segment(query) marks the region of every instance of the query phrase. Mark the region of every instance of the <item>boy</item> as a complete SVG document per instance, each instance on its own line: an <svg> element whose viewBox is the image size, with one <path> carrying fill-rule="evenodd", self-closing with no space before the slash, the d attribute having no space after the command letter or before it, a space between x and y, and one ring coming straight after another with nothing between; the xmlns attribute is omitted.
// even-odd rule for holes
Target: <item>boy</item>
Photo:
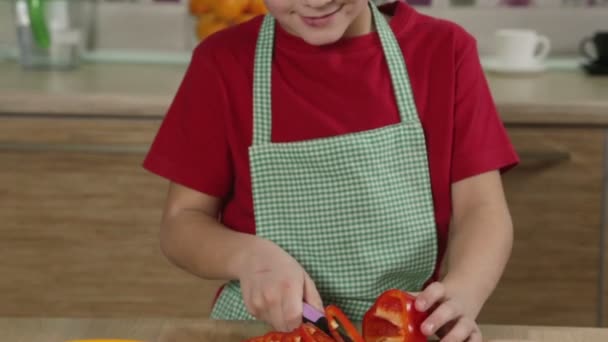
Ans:
<svg viewBox="0 0 608 342"><path fill-rule="evenodd" d="M303 301L322 309L324 302L339 305L353 320L359 320L380 293L390 287L418 293L416 309L432 312L421 328L427 336L438 334L445 341L482 341L475 319L503 272L512 245L512 226L499 175L519 162L495 108L478 59L474 39L457 25L420 14L402 1L377 8L366 0L265 0L271 16L257 18L209 37L196 48L189 68L145 162L146 169L172 180L161 228L161 249L175 264L202 278L227 280L214 305L212 317L220 319L260 319L285 332L300 325Z"/></svg>

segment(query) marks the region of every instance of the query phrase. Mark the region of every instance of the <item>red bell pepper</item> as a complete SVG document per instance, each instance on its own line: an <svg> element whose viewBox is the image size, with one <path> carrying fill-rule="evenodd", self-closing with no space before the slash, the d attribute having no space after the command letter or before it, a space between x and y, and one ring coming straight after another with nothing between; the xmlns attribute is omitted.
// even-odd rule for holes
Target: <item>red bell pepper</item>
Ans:
<svg viewBox="0 0 608 342"><path fill-rule="evenodd" d="M242 342L300 342L309 341L304 338L306 334L302 325L296 329L289 333L285 333L274 331L269 332L262 336L252 338ZM315 342L317 341L324 342L327 340L315 340L310 341ZM331 339L327 342L333 342L333 339Z"/></svg>
<svg viewBox="0 0 608 342"><path fill-rule="evenodd" d="M242 342L335 342L335 340L313 325L311 324L303 324L299 327L290 333L284 333L275 331L269 332L266 335L255 337Z"/></svg>
<svg viewBox="0 0 608 342"><path fill-rule="evenodd" d="M418 312L414 307L415 297L401 290L388 290L381 295L370 309L365 313L363 321L363 335L366 342L379 342L383 341L406 342L426 342L427 338L421 331L420 326L427 316L426 313Z"/></svg>
<svg viewBox="0 0 608 342"><path fill-rule="evenodd" d="M347 337L353 342L365 342L363 338L360 334L357 329L353 324L341 310L337 307L333 305L329 305L325 310L325 314L328 321L329 330L335 341L340 342L345 342L341 334Z"/></svg>
<svg viewBox="0 0 608 342"><path fill-rule="evenodd" d="M304 342L335 342L335 340L324 332L315 326L309 323L306 323L301 326L301 330Z"/></svg>
<svg viewBox="0 0 608 342"><path fill-rule="evenodd" d="M287 335L286 333L276 332L270 332L265 335L264 336L264 342L282 342L283 338Z"/></svg>
<svg viewBox="0 0 608 342"><path fill-rule="evenodd" d="M286 334L282 337L281 342L300 342L304 341L303 338L302 328L298 328L290 333Z"/></svg>

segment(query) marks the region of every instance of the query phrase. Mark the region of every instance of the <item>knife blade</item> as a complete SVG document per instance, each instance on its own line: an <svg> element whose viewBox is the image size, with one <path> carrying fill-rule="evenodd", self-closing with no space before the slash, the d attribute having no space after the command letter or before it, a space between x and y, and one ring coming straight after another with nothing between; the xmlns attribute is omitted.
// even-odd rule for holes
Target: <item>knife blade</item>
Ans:
<svg viewBox="0 0 608 342"><path fill-rule="evenodd" d="M320 311L308 304L304 302L303 305L303 321L306 323L311 323L319 329L326 333L328 336L332 336L329 327L328 321L324 313ZM345 342L353 342L347 335L343 333L343 329L339 326L338 332L344 341Z"/></svg>

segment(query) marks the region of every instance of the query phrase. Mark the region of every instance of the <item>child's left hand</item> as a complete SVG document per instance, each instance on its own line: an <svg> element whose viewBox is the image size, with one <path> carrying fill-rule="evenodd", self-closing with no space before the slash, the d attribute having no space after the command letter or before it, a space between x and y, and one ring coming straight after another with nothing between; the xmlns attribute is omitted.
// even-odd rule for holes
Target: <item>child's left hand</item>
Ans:
<svg viewBox="0 0 608 342"><path fill-rule="evenodd" d="M480 303L475 303L474 298L469 298L464 293L460 293L455 289L448 289L444 283L436 282L431 284L422 292L418 294L415 305L418 311L429 311L429 316L422 324L421 328L423 333L429 337L435 334L441 338L441 342L482 342L482 336L479 328L475 320L480 308Z"/></svg>

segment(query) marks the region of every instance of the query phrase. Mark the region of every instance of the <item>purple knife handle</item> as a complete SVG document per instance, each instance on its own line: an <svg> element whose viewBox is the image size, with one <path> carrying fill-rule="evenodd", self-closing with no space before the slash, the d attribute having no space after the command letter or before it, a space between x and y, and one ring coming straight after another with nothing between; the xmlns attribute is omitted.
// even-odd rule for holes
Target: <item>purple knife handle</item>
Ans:
<svg viewBox="0 0 608 342"><path fill-rule="evenodd" d="M306 303L303 303L303 317L308 320L312 322L316 322L320 319L324 317L324 314L316 309L310 305Z"/></svg>

